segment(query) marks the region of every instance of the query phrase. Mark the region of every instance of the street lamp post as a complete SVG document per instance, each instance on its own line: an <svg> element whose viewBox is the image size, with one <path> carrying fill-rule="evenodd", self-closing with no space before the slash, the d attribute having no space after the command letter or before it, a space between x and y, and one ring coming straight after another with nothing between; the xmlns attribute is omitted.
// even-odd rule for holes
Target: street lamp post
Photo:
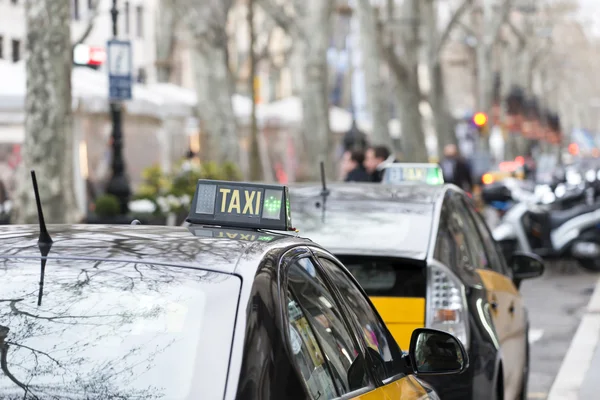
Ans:
<svg viewBox="0 0 600 400"><path fill-rule="evenodd" d="M112 123L112 161L111 165L112 171L112 175L106 189L106 193L116 196L119 200L122 215L128 214L128 204L131 192L128 178L125 171L125 162L123 154L122 110L121 101L111 101L110 108ZM118 18L117 0L112 0L112 7L111 12L113 37L116 41L118 35L117 16Z"/></svg>

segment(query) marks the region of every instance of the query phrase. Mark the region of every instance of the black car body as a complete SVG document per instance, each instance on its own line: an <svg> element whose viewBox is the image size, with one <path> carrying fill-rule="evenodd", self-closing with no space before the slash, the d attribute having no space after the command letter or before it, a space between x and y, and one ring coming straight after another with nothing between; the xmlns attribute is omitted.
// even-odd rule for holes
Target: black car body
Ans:
<svg viewBox="0 0 600 400"><path fill-rule="evenodd" d="M0 233L0 399L70 400L149 399L292 399L350 397L369 399L418 399L437 398L428 385L416 379L409 359L402 353L367 297L350 273L328 252L310 241L292 234L201 226L180 227L53 225L48 227L53 243L39 244L37 226L6 226ZM325 320L328 332L315 322ZM464 366L469 362L464 352ZM369 341L376 337L375 347Z"/></svg>
<svg viewBox="0 0 600 400"><path fill-rule="evenodd" d="M527 313L518 292L519 276L507 264L485 223L463 191L452 185L429 186L424 184L388 185L374 184L329 184L326 196L319 185L306 184L289 187L298 229L302 234L320 243L339 258L364 288L401 347L406 347L408 331L423 326L446 330L460 338L469 352L472 362L468 372L457 377L433 377L427 378L444 400L526 398L529 359ZM544 266L537 258L535 270L529 277L541 274Z"/></svg>

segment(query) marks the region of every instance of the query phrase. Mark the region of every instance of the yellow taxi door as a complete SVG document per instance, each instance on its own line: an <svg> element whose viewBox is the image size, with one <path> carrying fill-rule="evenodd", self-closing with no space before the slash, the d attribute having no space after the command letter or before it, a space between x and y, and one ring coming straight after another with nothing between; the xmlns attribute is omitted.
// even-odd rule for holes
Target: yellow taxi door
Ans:
<svg viewBox="0 0 600 400"><path fill-rule="evenodd" d="M388 297L370 296L371 301L381 316L390 332L398 344L402 349L408 349L412 333L415 329L425 327L425 298Z"/></svg>
<svg viewBox="0 0 600 400"><path fill-rule="evenodd" d="M524 312L520 296L516 288L510 278L491 270L477 270L488 293L488 301L491 308L491 313L500 342L504 375L504 385L506 398L515 398L522 384L523 370L526 360L526 330Z"/></svg>
<svg viewBox="0 0 600 400"><path fill-rule="evenodd" d="M474 241L475 252L479 255L480 264L477 271L486 289L491 313L500 344L504 375L504 389L505 397L511 399L518 396L522 387L523 373L526 360L527 333L525 309L520 294L513 281L505 261L493 239L489 230L481 216L468 206L467 208L474 225L468 224L470 228L476 230L474 238L479 239Z"/></svg>
<svg viewBox="0 0 600 400"><path fill-rule="evenodd" d="M519 299L519 293L508 274L505 264L499 255L487 227L480 216L464 198L456 196L454 213L460 218L472 264L481 278L487 293L487 299L495 329L500 345L500 352L502 363L504 392L507 399L515 398L522 380L525 355L524 347L525 341L525 329L522 320L517 320L517 308L522 311Z"/></svg>
<svg viewBox="0 0 600 400"><path fill-rule="evenodd" d="M402 378L372 391L355 398L358 400L423 400L430 398L425 390L413 376L406 376Z"/></svg>

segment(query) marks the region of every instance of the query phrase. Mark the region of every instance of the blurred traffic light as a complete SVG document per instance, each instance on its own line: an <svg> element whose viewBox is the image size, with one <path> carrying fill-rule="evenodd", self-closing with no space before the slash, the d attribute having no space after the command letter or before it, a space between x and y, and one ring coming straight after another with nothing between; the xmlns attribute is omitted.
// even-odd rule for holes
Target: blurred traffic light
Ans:
<svg viewBox="0 0 600 400"><path fill-rule="evenodd" d="M476 113L473 118L473 122L474 122L476 126L480 127L485 126L486 122L487 124L487 119L488 119L486 114L479 112L481 113Z"/></svg>
<svg viewBox="0 0 600 400"><path fill-rule="evenodd" d="M488 119L487 113L479 112L473 115L472 121L473 123L480 133L487 133L487 129Z"/></svg>

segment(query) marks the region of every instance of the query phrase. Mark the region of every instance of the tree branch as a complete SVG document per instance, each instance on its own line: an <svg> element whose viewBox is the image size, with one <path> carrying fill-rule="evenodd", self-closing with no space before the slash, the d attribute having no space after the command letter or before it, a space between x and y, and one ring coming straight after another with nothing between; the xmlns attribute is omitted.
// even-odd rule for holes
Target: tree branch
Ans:
<svg viewBox="0 0 600 400"><path fill-rule="evenodd" d="M294 38L298 38L303 36L303 32L298 24L296 19L286 13L285 8L281 5L277 4L272 0L257 0L256 4L260 6L267 15L280 27L287 33Z"/></svg>
<svg viewBox="0 0 600 400"><path fill-rule="evenodd" d="M443 31L437 44L437 48L436 53L439 54L442 50L449 38L451 33L456 26L460 23L460 19L464 14L472 5L472 0L463 0L459 7L455 11L452 16L450 20Z"/></svg>
<svg viewBox="0 0 600 400"><path fill-rule="evenodd" d="M500 30L502 26L507 19L514 0L504 0L501 5L500 12L495 14L496 19L492 19L492 28L490 37L491 39L489 45L493 45L497 40L500 33Z"/></svg>
<svg viewBox="0 0 600 400"><path fill-rule="evenodd" d="M525 36L514 24L509 18L507 21L508 26L518 39L520 48L524 48L527 42L527 38Z"/></svg>
<svg viewBox="0 0 600 400"><path fill-rule="evenodd" d="M39 350L34 349L30 347L18 344L13 342L8 341L4 341L7 345L14 346L26 349L31 351L34 355L39 353L40 354L45 356L53 362L59 366L61 366L60 362L51 356L47 353Z"/></svg>
<svg viewBox="0 0 600 400"><path fill-rule="evenodd" d="M457 25L461 27L469 36L477 37L477 35L473 29L466 24L460 21L457 21Z"/></svg>
<svg viewBox="0 0 600 400"><path fill-rule="evenodd" d="M34 399L39 400L39 398L31 393L28 386L18 380L11 372L8 368L7 357L9 346L2 339L2 343L0 349L0 368L9 379L18 386L25 391L25 395L26 397L29 393Z"/></svg>
<svg viewBox="0 0 600 400"><path fill-rule="evenodd" d="M396 79L400 81L404 81L408 80L409 75L408 70L406 66L397 56L393 48L394 47L388 48L390 47L382 49L382 53L386 60Z"/></svg>
<svg viewBox="0 0 600 400"><path fill-rule="evenodd" d="M88 37L91 33L94 27L96 18L98 15L98 0L94 0L92 4L93 13L92 14L89 18L86 28L78 40L77 40L73 43L72 48L73 49L79 44L83 43Z"/></svg>

